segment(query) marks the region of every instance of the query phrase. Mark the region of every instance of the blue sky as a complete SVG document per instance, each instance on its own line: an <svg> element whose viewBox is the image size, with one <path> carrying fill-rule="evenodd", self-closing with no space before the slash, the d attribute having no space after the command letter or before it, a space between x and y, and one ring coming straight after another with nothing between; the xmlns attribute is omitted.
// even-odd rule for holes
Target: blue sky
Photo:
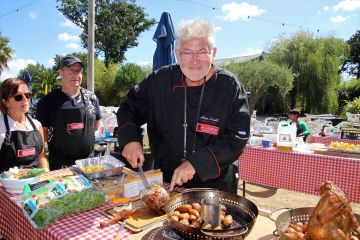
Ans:
<svg viewBox="0 0 360 240"><path fill-rule="evenodd" d="M149 16L159 20L163 11L168 11L171 15L175 29L181 21L196 17L200 17L213 23L216 28L216 43L218 48L217 59L255 54L267 49L280 35L290 37L301 29L312 32L316 36L326 36L330 34L347 41L360 27L360 0L249 0L245 1L233 0L139 0L135 2L143 7ZM39 63L49 67L53 64L53 59L56 54L66 54L76 51L87 51L81 47L79 36L82 31L69 22L56 8L56 0L0 0L0 29L1 35L10 38L10 45L15 51L13 59L9 64L9 69L0 76L0 81L15 75L29 63ZM140 35L138 46L129 50L126 54L127 61L140 64L151 63L156 45L152 38L157 26L153 26L150 30Z"/></svg>

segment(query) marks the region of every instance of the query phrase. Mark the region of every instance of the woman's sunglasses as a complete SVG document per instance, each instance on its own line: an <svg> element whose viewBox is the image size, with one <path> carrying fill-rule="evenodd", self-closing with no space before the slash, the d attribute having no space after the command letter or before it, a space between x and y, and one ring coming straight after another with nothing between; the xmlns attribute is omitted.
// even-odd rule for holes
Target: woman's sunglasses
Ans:
<svg viewBox="0 0 360 240"><path fill-rule="evenodd" d="M27 100L31 99L32 95L31 93L23 93L25 94L20 94L13 96L16 102L17 100L18 102L23 100L23 95Z"/></svg>

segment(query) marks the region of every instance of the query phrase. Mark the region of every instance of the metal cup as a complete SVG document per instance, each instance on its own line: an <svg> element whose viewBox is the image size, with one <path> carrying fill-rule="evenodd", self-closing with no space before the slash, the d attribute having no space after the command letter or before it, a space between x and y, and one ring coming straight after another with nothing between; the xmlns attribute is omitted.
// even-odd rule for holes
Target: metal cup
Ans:
<svg viewBox="0 0 360 240"><path fill-rule="evenodd" d="M201 200L201 214L202 222L210 224L213 228L220 226L221 222L221 204L219 200L218 199L210 198L206 198Z"/></svg>

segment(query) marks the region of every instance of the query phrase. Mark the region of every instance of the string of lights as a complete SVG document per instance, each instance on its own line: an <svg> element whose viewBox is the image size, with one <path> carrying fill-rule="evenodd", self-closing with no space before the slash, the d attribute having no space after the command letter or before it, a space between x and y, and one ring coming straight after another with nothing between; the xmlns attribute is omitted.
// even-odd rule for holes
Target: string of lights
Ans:
<svg viewBox="0 0 360 240"><path fill-rule="evenodd" d="M304 28L303 26L285 22L281 21L274 20L256 17L247 16L249 17L246 17L250 20L255 20L270 23L279 25L284 26L289 26L299 28ZM176 0L178 1L187 2L196 5L211 9L211 10L215 11L216 10L220 10L220 8L218 7L206 4L193 0ZM10 11L0 15L0 18L2 18L9 15L13 13L16 13L40 0L34 0L22 6ZM318 32L321 30L317 29L317 33Z"/></svg>
<svg viewBox="0 0 360 240"><path fill-rule="evenodd" d="M299 25L285 22L284 21L280 21L268 19L256 17L251 16L247 16L248 19L251 20L255 20L270 23L280 25L284 27L287 26L293 27L300 28L304 29L304 26ZM179 1L188 2L192 4L200 6L214 10L220 10L220 8L218 7L205 4L199 2L194 0L176 0ZM318 32L321 30L317 29L317 33Z"/></svg>
<svg viewBox="0 0 360 240"><path fill-rule="evenodd" d="M33 4L38 1L40 0L34 0L22 6L10 11L0 15L0 18L2 18L9 15L13 13L17 13L21 10Z"/></svg>
<svg viewBox="0 0 360 240"><path fill-rule="evenodd" d="M218 8L216 7L201 3L191 0L179 0L177 1L182 1L191 3L197 5L203 6L204 7L211 8L213 10L218 10Z"/></svg>

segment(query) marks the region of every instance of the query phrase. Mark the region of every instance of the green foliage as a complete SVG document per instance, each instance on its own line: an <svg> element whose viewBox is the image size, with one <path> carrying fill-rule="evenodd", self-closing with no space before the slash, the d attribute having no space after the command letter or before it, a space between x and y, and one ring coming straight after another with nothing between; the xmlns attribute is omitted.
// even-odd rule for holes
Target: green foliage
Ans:
<svg viewBox="0 0 360 240"><path fill-rule="evenodd" d="M345 117L346 116L346 112L349 112L353 114L359 114L360 112L360 97L358 97L353 100L354 101L346 101L345 107L342 110L340 115L341 117Z"/></svg>
<svg viewBox="0 0 360 240"><path fill-rule="evenodd" d="M284 64L290 67L295 74L293 88L289 93L288 97L291 108L298 107L308 112L316 113L331 112L336 112L338 107L337 96L337 89L340 83L340 76L339 71L341 64L341 59L348 53L348 45L343 41L334 37L318 38L314 38L313 35L307 32L300 31L290 39L282 39L275 43L268 56L270 60L279 64Z"/></svg>
<svg viewBox="0 0 360 240"><path fill-rule="evenodd" d="M341 106L343 106L345 101L351 101L360 96L360 79L352 79L347 81L341 82L341 83L338 90L339 104Z"/></svg>
<svg viewBox="0 0 360 240"><path fill-rule="evenodd" d="M142 67L133 63L127 63L125 64L121 64L116 76L115 83L113 89L114 90L113 95L114 96L112 103L113 106L117 106L121 104L125 99L128 91L131 87L142 81L148 74L146 68L142 68Z"/></svg>
<svg viewBox="0 0 360 240"><path fill-rule="evenodd" d="M96 22L95 31L95 52L98 57L101 53L105 60L105 66L109 67L110 63L122 63L125 59L125 53L128 49L138 45L137 39L142 32L149 29L156 22L155 19L146 19L147 15L142 7L136 5L134 0L125 1L123 0L96 0L95 11L95 18ZM88 0L57 0L58 3L57 8L67 18L72 22L83 29L81 36L82 43L84 48L87 48L88 28Z"/></svg>
<svg viewBox="0 0 360 240"><path fill-rule="evenodd" d="M1 33L0 35L0 75L6 67L7 69L8 67L7 62L11 60L12 58L13 50L9 45L9 39L5 37L1 36Z"/></svg>
<svg viewBox="0 0 360 240"><path fill-rule="evenodd" d="M250 99L250 106L251 112L259 102L265 95L266 93L271 87L277 89L285 96L287 92L289 92L292 87L292 82L294 77L291 71L287 66L283 65L279 65L266 60L264 61L254 61L243 63L232 63L222 66L227 69L236 75L247 90L251 92Z"/></svg>
<svg viewBox="0 0 360 240"><path fill-rule="evenodd" d="M117 82L123 84L130 86L132 86L138 83L142 80L147 76L145 71L144 71L142 67L133 63L127 63L121 65L117 76L116 79Z"/></svg>
<svg viewBox="0 0 360 240"><path fill-rule="evenodd" d="M108 68L106 68L104 63L100 60L96 60L94 66L95 67L94 84L95 93L99 99L100 104L104 106L112 106L114 101L116 101L115 90L116 92L115 85L115 80L117 72L119 68L117 64L110 64Z"/></svg>
<svg viewBox="0 0 360 240"><path fill-rule="evenodd" d="M107 69L104 63L98 60L95 63L95 92L99 99L101 105L108 106L119 106L122 101L126 98L127 93L130 88L144 79L147 75L147 70L138 65L130 63L123 64L119 66L115 64L111 64Z"/></svg>
<svg viewBox="0 0 360 240"><path fill-rule="evenodd" d="M60 198L56 200L52 201L44 207L40 209L36 213L32 218L32 220L38 228L43 228L53 223L57 220L63 217L68 216L74 213L79 212L98 207L105 204L106 200L104 194L94 189L88 189L78 192L71 192Z"/></svg>
<svg viewBox="0 0 360 240"><path fill-rule="evenodd" d="M351 37L347 42L348 43L350 47L350 51L348 56L344 59L342 67L342 71L346 72L351 75L356 76L356 78L360 78L360 30L356 30L358 31L353 35Z"/></svg>

